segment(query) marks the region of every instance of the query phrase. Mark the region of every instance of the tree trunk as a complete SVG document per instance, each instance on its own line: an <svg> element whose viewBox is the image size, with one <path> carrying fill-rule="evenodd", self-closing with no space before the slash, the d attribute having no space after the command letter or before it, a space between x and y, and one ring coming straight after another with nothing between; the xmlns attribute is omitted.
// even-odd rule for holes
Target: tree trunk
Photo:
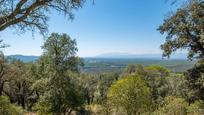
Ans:
<svg viewBox="0 0 204 115"><path fill-rule="evenodd" d="M69 109L67 113L67 115L71 115L72 111L72 109Z"/></svg>
<svg viewBox="0 0 204 115"><path fill-rule="evenodd" d="M3 89L4 83L3 79L0 79L0 96L4 95L3 94Z"/></svg>
<svg viewBox="0 0 204 115"><path fill-rule="evenodd" d="M90 98L91 97L87 96L87 102L89 106L90 104Z"/></svg>
<svg viewBox="0 0 204 115"><path fill-rule="evenodd" d="M25 101L24 96L21 96L21 105L24 110L25 108Z"/></svg>
<svg viewBox="0 0 204 115"><path fill-rule="evenodd" d="M4 74L4 67L2 63L0 65L0 96L2 96L3 92L4 82L3 78Z"/></svg>

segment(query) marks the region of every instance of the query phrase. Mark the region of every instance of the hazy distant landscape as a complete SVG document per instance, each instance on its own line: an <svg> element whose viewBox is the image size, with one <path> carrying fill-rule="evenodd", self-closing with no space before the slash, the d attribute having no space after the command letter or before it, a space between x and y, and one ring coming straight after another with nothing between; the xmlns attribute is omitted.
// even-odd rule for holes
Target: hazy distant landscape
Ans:
<svg viewBox="0 0 204 115"><path fill-rule="evenodd" d="M174 59L166 60L158 59L154 59L136 58L129 59L121 58L85 58L84 60L85 64L83 68L83 72L85 72L89 73L90 72L95 73L110 72L114 72L112 71L118 72L123 70L130 64L140 64L145 66L154 65L158 65L163 66L173 71L174 72L182 72L186 70L191 68L195 62L196 61L189 61L182 59Z"/></svg>
<svg viewBox="0 0 204 115"><path fill-rule="evenodd" d="M154 65L158 65L163 66L173 71L174 72L182 72L187 70L188 69L189 69L194 65L196 61L188 61L183 53L178 55L178 54L174 56L169 59L163 59L161 58L162 56L158 54L154 55L155 54L142 55L138 55L120 54L112 54L110 55L104 54L99 56L87 58L82 58L84 63L84 65L82 68L82 72L89 73L94 73L113 72L120 72L129 65L132 64L140 64L144 66ZM34 56L16 55L10 55L9 57L15 58L25 62L32 62L37 61L39 57L38 56Z"/></svg>

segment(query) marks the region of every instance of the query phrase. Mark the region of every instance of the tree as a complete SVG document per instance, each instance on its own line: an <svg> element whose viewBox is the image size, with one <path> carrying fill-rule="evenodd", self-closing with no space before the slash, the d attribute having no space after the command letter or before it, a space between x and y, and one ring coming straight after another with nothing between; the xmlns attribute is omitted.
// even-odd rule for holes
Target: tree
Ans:
<svg viewBox="0 0 204 115"><path fill-rule="evenodd" d="M204 108L204 104L203 101L199 100L196 101L188 106L187 108L187 112L191 115L200 115L204 114L204 110L203 112Z"/></svg>
<svg viewBox="0 0 204 115"><path fill-rule="evenodd" d="M5 81L7 81L5 76L8 72L7 71L7 59L5 57L3 52L1 50L0 53L0 97L3 93L4 85ZM3 43L3 40L0 40L0 49L2 49L8 47L9 45Z"/></svg>
<svg viewBox="0 0 204 115"><path fill-rule="evenodd" d="M148 88L144 80L143 80L139 77L141 76L136 75L132 76L126 77L114 83L110 88L108 92L108 99L114 108L120 111L120 112L124 112L128 115L133 115L141 114L150 110L151 104L151 95L150 88Z"/></svg>
<svg viewBox="0 0 204 115"><path fill-rule="evenodd" d="M204 73L203 75L204 71L204 61L202 60L199 61L195 64L193 68L190 69L185 72L185 76L186 76L188 81L188 85L191 90L192 94L190 96L189 102L192 102L199 99L204 100Z"/></svg>
<svg viewBox="0 0 204 115"><path fill-rule="evenodd" d="M67 83L60 84L63 86L53 87L52 85L52 89L50 89L43 94L45 95L42 96L37 104L37 108L39 113L42 114L49 114L47 113L60 114L69 115L71 114L73 110L78 111L79 111L81 106L83 103L83 101L81 95L78 90L75 89L74 85L69 83L70 82L65 82Z"/></svg>
<svg viewBox="0 0 204 115"><path fill-rule="evenodd" d="M184 74L175 73L171 73L169 76L165 77L165 84L160 88L167 91L164 92L166 92L166 96L172 96L181 97L187 100L189 99L190 92L188 86L186 76L182 75Z"/></svg>
<svg viewBox="0 0 204 115"><path fill-rule="evenodd" d="M31 74L31 71L33 64L29 63L24 63L19 60L15 60L15 59L11 61L10 61L8 65L8 71L6 75L7 79L7 82L5 82L4 91L3 89L5 96L6 94L9 98L11 103L16 103L20 105L24 109L31 110L33 104L34 104L33 100L37 100L35 99L37 98L35 90L32 89L32 85L35 81L36 80L35 76Z"/></svg>
<svg viewBox="0 0 204 115"><path fill-rule="evenodd" d="M79 75L81 76L77 78L76 82L78 82L79 86L79 88L81 91L83 95L84 99L87 103L89 105L93 103L95 96L95 92L97 88L98 80L98 79L96 75L88 74L81 74L83 75Z"/></svg>
<svg viewBox="0 0 204 115"><path fill-rule="evenodd" d="M202 101L200 100L193 102L195 103L188 104L185 99L184 99L180 97L174 96L167 96L166 98L165 96L164 102L160 108L159 108L150 114L153 115L164 115L162 114L169 115L201 115L203 114L204 106Z"/></svg>
<svg viewBox="0 0 204 115"><path fill-rule="evenodd" d="M184 7L179 8L177 11L164 20L164 22L158 29L161 33L166 35L166 41L162 46L161 44L161 48L163 51L163 56L170 56L172 52L174 52L179 49L184 49L188 50L188 57L189 59L196 58L203 59L204 57L204 30L203 32L204 24L204 18L203 20L204 14L203 15L204 9L204 1L202 0L190 0L190 2Z"/></svg>
<svg viewBox="0 0 204 115"><path fill-rule="evenodd" d="M187 111L188 103L182 98L171 96L167 96L169 97L165 97L163 106L161 108L160 107L158 111L160 111L157 113L168 115L186 115L187 113Z"/></svg>
<svg viewBox="0 0 204 115"><path fill-rule="evenodd" d="M145 74L144 67L143 66L138 64L138 65L131 64L129 65L125 68L124 74L126 75L127 73L127 75L131 74L135 74L144 75Z"/></svg>
<svg viewBox="0 0 204 115"><path fill-rule="evenodd" d="M25 67L24 63L18 60L15 60L9 64L8 73L7 78L9 80L5 83L5 87L4 92L6 95L10 97L10 100L12 103L16 102L20 105L25 109L25 104L27 103L25 103L27 95L28 92L29 94L28 88L30 84L27 83L29 83L27 78L24 76L25 72Z"/></svg>
<svg viewBox="0 0 204 115"><path fill-rule="evenodd" d="M4 55L1 51L0 53L0 96L2 96L4 87L5 79L5 74L6 72L5 73L6 69L6 65L5 61L6 63Z"/></svg>
<svg viewBox="0 0 204 115"><path fill-rule="evenodd" d="M107 96L108 90L111 86L113 83L114 82L118 80L119 76L117 73L104 73L102 74L101 75L100 73L99 78L96 91L95 94L95 99L97 103L102 104L103 104L106 99L107 101Z"/></svg>
<svg viewBox="0 0 204 115"><path fill-rule="evenodd" d="M203 83L204 83L203 79L203 75L204 49L204 29L203 31L204 25L204 18L203 20L204 14L204 1L202 0L191 0L188 4L183 7L179 8L176 12L166 19L165 18L164 22L158 29L161 33L166 35L166 41L162 46L161 44L161 48L163 51L163 56L168 56L168 57L174 52L179 49L184 49L188 51L188 58L191 59L197 59L199 60L195 66L191 69L189 69L186 73L187 79L189 83L189 87L193 93L189 102L193 102L194 100L199 99L203 100L204 91Z"/></svg>
<svg viewBox="0 0 204 115"><path fill-rule="evenodd" d="M76 53L78 50L76 46L76 41L71 39L67 34L63 34L61 35L56 33L52 33L51 35L46 41L42 47L43 50L44 48L44 52L42 58L47 58L48 63L50 63L50 64L57 72L62 73L69 71L78 72L80 68L79 67L83 65L83 64L82 60L78 57L77 58Z"/></svg>
<svg viewBox="0 0 204 115"><path fill-rule="evenodd" d="M53 9L63 13L72 19L73 17L72 11L73 9L77 9L82 6L82 5L85 0L0 0L0 31L2 31L9 27L17 27L22 31L30 30L35 31L35 29L38 29L41 34L45 34L47 31L48 27L47 22L49 18L48 16L49 12L53 10Z"/></svg>
<svg viewBox="0 0 204 115"><path fill-rule="evenodd" d="M46 83L42 87L44 90L38 104L36 108L38 109L40 113L47 114L45 113L62 114L71 114L72 111L77 109L82 105L83 101L80 94L75 86L75 84L70 80L71 76L77 76L73 73L78 73L79 71L79 67L80 67L82 63L79 57L76 56L76 50L77 52L76 44L75 40L72 40L68 35L64 34L61 35L56 33L53 33L45 42L43 46L42 47L44 50L43 54L40 60L43 60L41 64L42 64L40 69L42 69L40 73L43 73L41 77L43 79L41 79L37 81L41 81Z"/></svg>
<svg viewBox="0 0 204 115"><path fill-rule="evenodd" d="M156 105L155 107L159 106L159 105L163 100L163 99L167 94L168 91L166 90L164 86L166 85L166 81L165 79L168 75L169 77L170 71L166 68L161 66L153 65L152 66L148 66L143 69L146 71L145 75L143 75L146 82L147 82L147 86L151 88L151 96L154 101L154 102Z"/></svg>

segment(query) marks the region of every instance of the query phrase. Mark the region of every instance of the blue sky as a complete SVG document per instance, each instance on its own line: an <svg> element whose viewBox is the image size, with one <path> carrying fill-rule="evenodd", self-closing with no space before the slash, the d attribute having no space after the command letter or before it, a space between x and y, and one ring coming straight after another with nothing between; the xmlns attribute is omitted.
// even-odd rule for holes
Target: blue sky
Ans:
<svg viewBox="0 0 204 115"><path fill-rule="evenodd" d="M62 15L56 12L52 12L49 23L49 32L67 33L73 38L77 39L77 46L79 50L78 55L84 57L89 57L94 56L105 53L116 52L122 53L143 54L157 54L162 52L159 47L165 40L165 36L160 35L160 33L156 30L160 24L162 24L164 18L169 11L175 10L175 6L170 5L170 3L165 0L95 0L95 5L92 4L92 0L88 0L84 7L74 12L76 18L72 21L68 20ZM8 29L0 33L0 39L3 39L5 43L9 44L11 46L3 51L7 55L15 54L32 55L40 55L42 52L41 47L44 41L43 37L37 33L36 34L34 39L31 33L19 34L12 30Z"/></svg>

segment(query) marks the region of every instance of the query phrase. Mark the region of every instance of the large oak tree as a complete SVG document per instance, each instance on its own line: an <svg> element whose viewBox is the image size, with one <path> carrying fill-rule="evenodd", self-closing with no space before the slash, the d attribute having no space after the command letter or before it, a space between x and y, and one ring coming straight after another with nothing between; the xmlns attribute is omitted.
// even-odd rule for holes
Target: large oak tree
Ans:
<svg viewBox="0 0 204 115"><path fill-rule="evenodd" d="M201 99L204 100L204 79L203 75L204 71L204 23L204 1L202 0L189 0L189 3L184 6L180 8L174 13L172 15L165 19L163 24L158 29L161 33L166 35L166 41L162 46L161 44L161 48L163 51L163 56L170 56L171 54L179 49L184 49L188 51L188 58L191 59L197 59L199 60L195 66L191 69L186 72L186 75L189 82L189 86L193 93L189 102L191 102L197 99Z"/></svg>
<svg viewBox="0 0 204 115"><path fill-rule="evenodd" d="M189 3L183 7L180 8L174 13L165 19L164 22L158 29L161 33L166 35L166 41L162 46L161 44L161 48L164 52L163 51L163 56L170 56L172 52L174 52L179 49L184 49L188 50L188 55L189 59L196 58L204 58L204 1L202 0L189 0Z"/></svg>

